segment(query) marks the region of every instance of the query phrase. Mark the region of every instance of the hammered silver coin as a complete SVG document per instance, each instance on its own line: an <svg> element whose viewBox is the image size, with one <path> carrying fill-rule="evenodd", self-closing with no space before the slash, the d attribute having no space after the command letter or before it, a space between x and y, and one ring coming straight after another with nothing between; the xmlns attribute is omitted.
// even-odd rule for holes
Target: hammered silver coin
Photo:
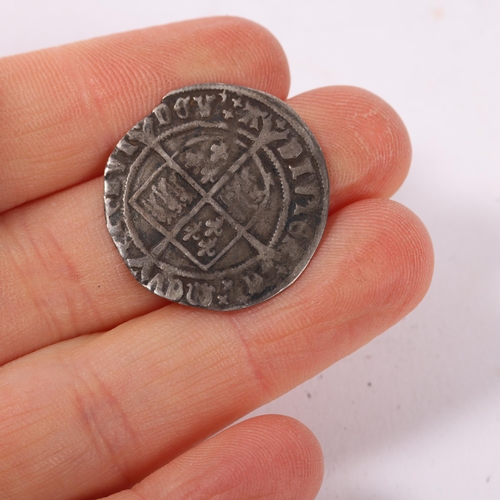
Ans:
<svg viewBox="0 0 500 500"><path fill-rule="evenodd" d="M137 124L121 139L109 158L105 171L105 211L108 229L117 248L131 272L141 284L159 296L182 304L223 311L248 307L269 299L290 285L306 267L319 243L326 223L329 199L328 175L321 149L309 129L292 109L276 97L248 88L222 84L202 84L179 89L167 94L151 114Z"/></svg>

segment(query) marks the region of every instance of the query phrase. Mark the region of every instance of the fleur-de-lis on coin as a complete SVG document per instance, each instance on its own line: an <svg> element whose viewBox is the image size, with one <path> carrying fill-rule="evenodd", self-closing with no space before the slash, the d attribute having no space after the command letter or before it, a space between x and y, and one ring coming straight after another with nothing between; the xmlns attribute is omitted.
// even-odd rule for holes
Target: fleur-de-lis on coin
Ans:
<svg viewBox="0 0 500 500"><path fill-rule="evenodd" d="M202 222L192 222L191 224L187 225L184 229L185 233L183 237L183 241L187 241L192 238L195 242L200 240L200 236L198 232L201 228Z"/></svg>
<svg viewBox="0 0 500 500"><path fill-rule="evenodd" d="M217 242L218 238L216 236L215 238L206 240L203 240L199 241L198 246L200 249L197 254L200 257L206 254L207 256L212 257L216 254L214 248Z"/></svg>
<svg viewBox="0 0 500 500"><path fill-rule="evenodd" d="M224 222L224 220L220 217L218 217L214 220L208 219L205 223L208 229L204 233L206 237L210 237L213 234L218 237L222 235L223 231L222 226Z"/></svg>

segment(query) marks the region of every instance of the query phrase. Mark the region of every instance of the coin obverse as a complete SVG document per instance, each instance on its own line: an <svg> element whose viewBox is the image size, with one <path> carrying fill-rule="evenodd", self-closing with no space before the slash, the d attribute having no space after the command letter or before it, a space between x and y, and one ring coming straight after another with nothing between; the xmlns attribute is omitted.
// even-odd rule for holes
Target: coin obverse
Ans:
<svg viewBox="0 0 500 500"><path fill-rule="evenodd" d="M299 117L289 106L273 96L249 88L220 84L203 84L184 88L168 93L150 115L138 123L121 139L109 158L105 171L105 211L108 230L118 250L131 272L142 285L158 295L175 302L215 310L234 310L254 305L272 297L290 285L307 265L319 243L326 223L329 199L329 182L323 155L312 134Z"/></svg>

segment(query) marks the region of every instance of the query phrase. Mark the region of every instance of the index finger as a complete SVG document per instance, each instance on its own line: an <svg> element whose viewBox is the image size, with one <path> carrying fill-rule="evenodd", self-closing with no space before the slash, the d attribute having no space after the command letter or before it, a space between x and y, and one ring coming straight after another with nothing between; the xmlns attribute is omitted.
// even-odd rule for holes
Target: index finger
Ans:
<svg viewBox="0 0 500 500"><path fill-rule="evenodd" d="M172 89L199 82L222 82L250 86L285 99L289 85L289 73L285 55L275 38L261 26L242 19L225 17L195 20L115 35L0 60L0 192L0 212L100 175L111 150L132 124L141 119Z"/></svg>

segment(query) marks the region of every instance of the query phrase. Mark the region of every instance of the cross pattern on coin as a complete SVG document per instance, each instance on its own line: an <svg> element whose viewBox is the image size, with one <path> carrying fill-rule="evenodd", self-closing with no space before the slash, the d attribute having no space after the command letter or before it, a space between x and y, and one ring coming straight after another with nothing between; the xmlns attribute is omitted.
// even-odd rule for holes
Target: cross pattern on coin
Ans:
<svg viewBox="0 0 500 500"><path fill-rule="evenodd" d="M252 89L220 84L204 84L183 88L168 94L149 116L134 126L118 144L108 160L105 172L105 209L108 229L124 261L140 283L158 295L184 304L218 310L232 310L250 306L270 298L291 284L307 265L320 240L326 222L329 196L328 176L321 151L311 133L293 110L277 98Z"/></svg>

